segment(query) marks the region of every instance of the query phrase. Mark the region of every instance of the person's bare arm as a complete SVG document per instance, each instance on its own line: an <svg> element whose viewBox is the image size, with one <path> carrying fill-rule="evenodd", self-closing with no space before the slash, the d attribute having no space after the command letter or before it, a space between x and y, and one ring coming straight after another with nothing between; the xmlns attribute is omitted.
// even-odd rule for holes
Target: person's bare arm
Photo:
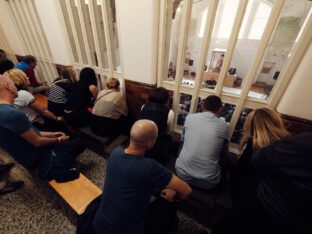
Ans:
<svg viewBox="0 0 312 234"><path fill-rule="evenodd" d="M41 136L32 128L30 128L30 129L20 135L23 138L29 143L34 146L37 147L50 145L55 143L63 141L66 141L70 138L67 136L51 137Z"/></svg>
<svg viewBox="0 0 312 234"><path fill-rule="evenodd" d="M175 175L173 174L171 179L167 186L163 189L161 193L162 197L163 197L169 201L172 201L173 198L176 194L178 200L183 200L187 198L191 193L192 192L192 188L184 181L179 178Z"/></svg>
<svg viewBox="0 0 312 234"><path fill-rule="evenodd" d="M89 89L95 99L97 97L98 91L97 87L95 85L91 85L90 84Z"/></svg>
<svg viewBox="0 0 312 234"><path fill-rule="evenodd" d="M46 109L41 106L35 101L34 102L30 104L30 107L39 113L43 116L44 116L53 120L60 121L62 120L62 117L58 117L56 116L51 112L47 109Z"/></svg>
<svg viewBox="0 0 312 234"><path fill-rule="evenodd" d="M40 131L40 135L44 137L55 138L63 136L66 136L66 134L62 132L48 132Z"/></svg>

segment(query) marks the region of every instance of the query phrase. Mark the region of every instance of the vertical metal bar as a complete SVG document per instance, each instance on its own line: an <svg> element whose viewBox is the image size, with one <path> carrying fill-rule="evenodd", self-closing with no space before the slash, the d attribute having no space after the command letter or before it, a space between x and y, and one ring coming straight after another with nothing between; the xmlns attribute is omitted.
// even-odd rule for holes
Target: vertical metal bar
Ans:
<svg viewBox="0 0 312 234"><path fill-rule="evenodd" d="M82 55L79 43L78 36L75 25L74 20L73 14L70 3L70 0L65 0L67 11L69 18L70 23L73 34L74 39L74 43L76 48L77 53L79 62L80 64L84 64L83 63ZM64 0L60 0L58 1L62 1Z"/></svg>
<svg viewBox="0 0 312 234"><path fill-rule="evenodd" d="M106 42L107 47L108 61L110 73L110 76L113 76L113 71L115 70L114 65L114 61L115 61L114 57L115 57L113 50L115 47L114 48L112 47L114 44L114 36L112 26L113 21L112 18L111 14L108 10L112 9L111 8L110 5L110 1L102 0L101 2L101 6L103 22L104 29Z"/></svg>
<svg viewBox="0 0 312 234"><path fill-rule="evenodd" d="M91 61L90 50L87 35L85 23L83 14L82 10L81 1L79 0L77 0L77 4L78 12L79 19L82 31L82 35L84 43L87 59L89 65L92 65L92 59Z"/></svg>
<svg viewBox="0 0 312 234"><path fill-rule="evenodd" d="M70 39L70 38L67 26L65 17L64 12L65 10L67 13L67 8L65 9L63 9L63 7L60 1L64 1L66 3L64 0L59 0L55 1L55 2L58 9L58 14L59 18L61 21L62 25L62 29L63 33L67 35L66 42L66 46L68 51L71 58L72 64L75 62L74 53L73 55L73 50L76 49L75 43L74 45L71 44ZM77 56L78 58L78 54L77 52ZM66 4L65 6L66 8ZM74 46L75 48L73 48Z"/></svg>
<svg viewBox="0 0 312 234"><path fill-rule="evenodd" d="M43 48L43 50L47 58L47 65L49 68L49 73L51 77L51 82L58 76L50 48L48 42L47 38L40 20L38 16L38 11L35 4L34 5L34 0L28 0L29 5L28 5L31 12L32 12L33 20L36 29L41 41L41 44Z"/></svg>
<svg viewBox="0 0 312 234"><path fill-rule="evenodd" d="M25 1L20 1L21 5L21 8L23 12L28 12L28 13L23 15L25 16L23 17L29 27L28 28L30 32L31 40L35 42L35 45L37 49L37 56L38 60L41 60L46 61L47 58L46 57L42 49L42 44L38 36L39 34L34 27L34 20L30 18L33 12L30 11L26 5ZM44 78L48 78L50 82L51 77L49 77L50 74L49 69L46 65L45 61L42 65L42 69L44 70L45 75L47 75L49 76Z"/></svg>
<svg viewBox="0 0 312 234"><path fill-rule="evenodd" d="M215 91L216 95L218 95L219 96L222 90L224 80L227 74L234 52L241 26L244 18L244 14L245 14L248 2L248 0L240 0L240 1L236 15L233 26L230 38L227 47L223 64L220 73Z"/></svg>
<svg viewBox="0 0 312 234"><path fill-rule="evenodd" d="M159 27L158 54L158 60L157 65L158 63L157 78L157 86L161 86L162 82L162 81L166 76L167 78L168 70L169 51L170 39L170 35L172 22L173 0L165 1L167 0L162 0L160 3L160 14Z"/></svg>
<svg viewBox="0 0 312 234"><path fill-rule="evenodd" d="M295 72L306 52L312 41L312 7L306 19L306 20L301 29L298 35L297 41L292 49L290 53L292 55L288 59L281 74L273 88L269 97L269 108L275 109L276 108Z"/></svg>
<svg viewBox="0 0 312 234"><path fill-rule="evenodd" d="M192 0L184 0L183 4L182 15L181 25L180 30L180 34L181 36L179 41L178 48L177 63L176 78L174 86L173 105L173 110L175 113L174 124L174 128L175 128L177 120L178 112L179 99L180 95L179 92L179 88L184 72L185 55L188 36L189 25L191 14L192 4Z"/></svg>
<svg viewBox="0 0 312 234"><path fill-rule="evenodd" d="M205 63L207 56L210 43L212 36L213 29L219 0L214 0L216 1L210 1L208 14L207 15L206 22L206 26L203 39L202 41L202 45L200 50L201 52L197 68L196 73L195 83L192 96L190 111L191 113L195 112L197 108L196 104L197 102L197 98L200 86L201 86L201 81L203 73Z"/></svg>
<svg viewBox="0 0 312 234"><path fill-rule="evenodd" d="M246 80L246 84L242 91L241 96L241 97L238 102L232 117L228 133L229 137L231 137L234 131L236 124L238 120L246 98L251 87L253 82L253 80L257 73L257 71L265 54L266 48L274 31L275 26L278 21L282 8L284 4L285 0L279 0L281 1L276 1L274 5L264 31L257 51L256 56L245 78Z"/></svg>
<svg viewBox="0 0 312 234"><path fill-rule="evenodd" d="M16 8L15 3L14 1L9 1L9 4L12 10L12 11L14 18L19 30L18 31L21 37L23 42L25 45L25 49L27 53L31 53L32 49L31 48L30 42L28 41L24 26L23 26L21 21L20 20L19 15Z"/></svg>
<svg viewBox="0 0 312 234"><path fill-rule="evenodd" d="M96 51L98 64L97 65L102 68L103 66L101 53L98 39L98 35L96 26L96 22L94 10L94 3L97 4L96 1L90 1L89 4L89 11L91 20L91 24L93 35L94 40L95 48Z"/></svg>

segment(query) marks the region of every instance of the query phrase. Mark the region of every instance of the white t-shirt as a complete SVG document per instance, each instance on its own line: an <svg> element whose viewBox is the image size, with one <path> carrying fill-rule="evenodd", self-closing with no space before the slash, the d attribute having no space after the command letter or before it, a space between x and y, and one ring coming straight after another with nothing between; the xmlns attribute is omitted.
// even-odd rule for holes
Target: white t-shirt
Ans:
<svg viewBox="0 0 312 234"><path fill-rule="evenodd" d="M18 109L24 112L28 118L30 122L34 122L36 119L40 118L40 114L29 106L33 103L35 99L35 97L29 92L25 90L21 90L19 91L18 92L18 97L14 99L14 106Z"/></svg>

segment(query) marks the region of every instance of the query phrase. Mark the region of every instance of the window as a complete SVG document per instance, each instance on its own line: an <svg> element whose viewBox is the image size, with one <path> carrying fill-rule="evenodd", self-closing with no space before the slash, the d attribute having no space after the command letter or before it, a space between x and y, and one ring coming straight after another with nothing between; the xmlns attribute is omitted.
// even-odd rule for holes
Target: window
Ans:
<svg viewBox="0 0 312 234"><path fill-rule="evenodd" d="M311 5L307 6L304 1L298 1L297 5L291 4L291 0L280 1L254 0L229 0L211 1L207 0L197 1L188 0L176 1L161 1L161 23L159 27L160 35L166 40L161 40L157 55L161 58L158 68L158 85L173 91L172 107L176 117L176 131L180 131L187 113L193 113L199 111L198 105L202 99L210 95L219 95L224 103L224 118L230 121L229 138L233 144L238 144L241 134L241 129L245 116L253 109L263 107L276 108L279 98L291 76L287 75L296 65L284 67L274 65L274 54L283 51L283 64L299 64L300 56L304 52L300 49L300 43L307 45L309 36L308 29L303 22L311 21ZM259 72L272 75L279 81L268 99L268 94L271 90L267 91L256 85ZM291 30L291 32L284 32L286 22L299 30ZM292 12L296 12L299 19L295 21L292 16ZM307 10L300 11L291 9L298 6ZM300 28L302 33L297 38ZM260 81L266 79L265 74ZM295 22L299 22L299 29ZM284 19L285 15L291 18Z"/></svg>
<svg viewBox="0 0 312 234"><path fill-rule="evenodd" d="M88 66L94 68L99 78L99 88L105 87L104 84L107 78L112 76L123 80L122 68L121 67L117 25L116 14L115 0L86 0L82 1L76 0L58 0L65 28L68 36L69 42L75 63L74 66L78 69Z"/></svg>
<svg viewBox="0 0 312 234"><path fill-rule="evenodd" d="M7 3L8 9L12 14L13 21L17 27L19 36L21 40L24 51L28 54L34 55L37 59L37 66L35 70L38 79L42 81L46 81L51 84L57 76L56 69L49 46L47 42L46 36L42 27L35 4L34 0L23 0L19 1L15 0L8 0Z"/></svg>

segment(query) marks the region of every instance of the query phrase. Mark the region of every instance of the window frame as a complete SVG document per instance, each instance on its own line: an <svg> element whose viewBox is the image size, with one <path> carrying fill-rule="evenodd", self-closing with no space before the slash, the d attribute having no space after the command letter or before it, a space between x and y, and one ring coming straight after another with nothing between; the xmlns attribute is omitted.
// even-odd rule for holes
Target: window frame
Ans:
<svg viewBox="0 0 312 234"><path fill-rule="evenodd" d="M181 84L188 32L188 25L190 21L192 5L192 0L184 0L182 10L182 18L180 28L180 38L178 46L178 56L175 82L166 80L168 68L169 47L171 27L171 18L173 1L161 0L160 9L158 55L157 85L164 87L174 92L173 101L173 110L176 114L174 128L176 132L181 133L181 127L176 125L180 93L190 94L192 98L190 113L196 112L196 105L198 97L205 98L210 95L219 95L223 102L236 105L230 124L227 138L231 139L235 128L241 113L244 108L254 109L264 107L272 109L276 109L279 101L293 75L305 52L309 45L312 36L312 8L310 11L294 45L291 50L291 55L286 62L285 66L272 90L268 100L264 100L248 97L248 94L258 70L265 55L265 52L278 24L285 0L274 1L271 12L260 41L256 56L245 78L247 84L243 87L240 96L229 93L222 92L223 82L229 68L237 41L239 37L239 33L244 17L247 8L248 0L240 0L238 8L227 48L223 64L215 90L204 89L200 85L202 76L204 69L204 61L207 55L214 23L215 19L215 14L220 0L210 1L209 6L205 31L202 44L200 57L196 71L195 85L192 87ZM267 4L269 2L263 1Z"/></svg>

